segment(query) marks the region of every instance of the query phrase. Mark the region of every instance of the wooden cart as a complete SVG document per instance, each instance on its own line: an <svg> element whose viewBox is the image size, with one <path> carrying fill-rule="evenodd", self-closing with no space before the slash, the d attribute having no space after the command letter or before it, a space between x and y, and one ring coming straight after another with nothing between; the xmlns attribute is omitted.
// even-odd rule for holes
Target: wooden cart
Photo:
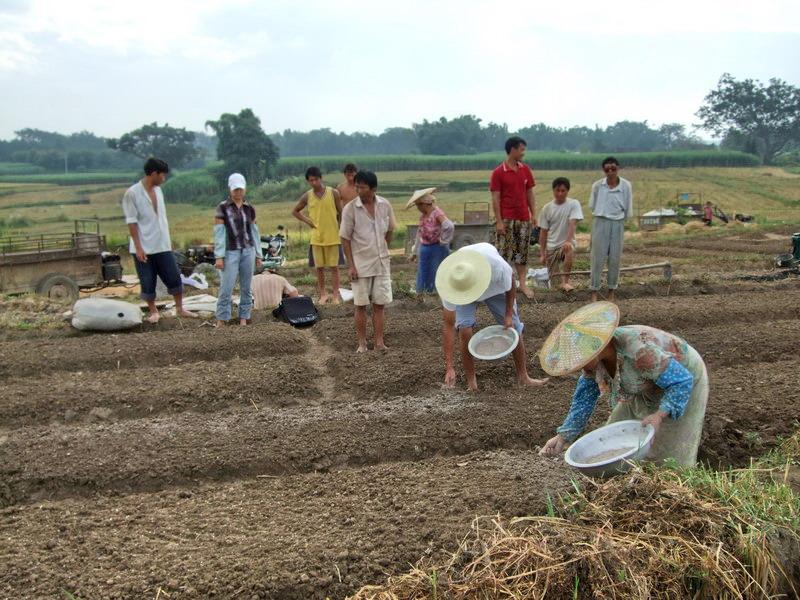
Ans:
<svg viewBox="0 0 800 600"><path fill-rule="evenodd" d="M99 233L99 222L95 220L75 220L73 232L11 235L0 238L0 293L13 294L34 292L48 297L77 299L80 288L97 286L107 282L121 280L122 272L119 256L106 252L106 238Z"/></svg>

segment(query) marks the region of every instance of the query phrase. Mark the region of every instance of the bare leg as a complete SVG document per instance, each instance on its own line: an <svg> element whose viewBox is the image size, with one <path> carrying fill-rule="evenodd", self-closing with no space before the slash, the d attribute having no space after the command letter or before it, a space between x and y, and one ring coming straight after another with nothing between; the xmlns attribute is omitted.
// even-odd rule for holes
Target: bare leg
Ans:
<svg viewBox="0 0 800 600"><path fill-rule="evenodd" d="M469 351L468 346L470 340L473 335L473 328L463 328L459 330L460 348L461 352L462 364L464 368L467 386L470 391L478 391L474 361L472 356Z"/></svg>
<svg viewBox="0 0 800 600"><path fill-rule="evenodd" d="M519 343L512 354L516 372L517 380L520 385L531 386L540 386L546 384L549 380L549 378L541 379L534 379L529 377L526 364L526 353L523 340L520 338Z"/></svg>
<svg viewBox="0 0 800 600"><path fill-rule="evenodd" d="M319 300L318 299L319 304L326 304L328 300L328 296L325 287L325 271L324 267L316 267L317 283L317 292Z"/></svg>
<svg viewBox="0 0 800 600"><path fill-rule="evenodd" d="M591 294L591 302L597 302L598 300L598 292L594 290L593 290Z"/></svg>
<svg viewBox="0 0 800 600"><path fill-rule="evenodd" d="M176 315L181 317L188 318L200 318L196 313L190 312L184 309L182 303L182 294L178 293L173 296L175 301L176 307Z"/></svg>
<svg viewBox="0 0 800 600"><path fill-rule="evenodd" d="M616 301L615 294L615 290L610 288L608 296L608 301L610 302L614 302Z"/></svg>
<svg viewBox="0 0 800 600"><path fill-rule="evenodd" d="M373 326L375 338L375 348L384 351L388 350L384 341L384 334L385 316L384 305L373 304L372 307L373 315L372 313Z"/></svg>
<svg viewBox="0 0 800 600"><path fill-rule="evenodd" d="M338 266L331 269L331 275L333 296L332 304L341 304L341 297L339 292L340 286L340 275Z"/></svg>
<svg viewBox="0 0 800 600"><path fill-rule="evenodd" d="M358 343L357 353L366 352L368 349L366 335L366 306L355 306L355 321Z"/></svg>
<svg viewBox="0 0 800 600"><path fill-rule="evenodd" d="M563 255L563 259L562 270L564 274L562 277L562 284L561 288L566 292L571 292L574 288L570 284L570 275L573 264L573 251L565 251Z"/></svg>
<svg viewBox="0 0 800 600"><path fill-rule="evenodd" d="M525 297L529 299L534 299L534 292L528 287L527 282L527 265L522 265L516 264L514 265L519 283L519 288Z"/></svg>
<svg viewBox="0 0 800 600"><path fill-rule="evenodd" d="M154 324L158 322L160 318L160 315L155 302L155 298L147 300L149 315L146 320L150 323Z"/></svg>

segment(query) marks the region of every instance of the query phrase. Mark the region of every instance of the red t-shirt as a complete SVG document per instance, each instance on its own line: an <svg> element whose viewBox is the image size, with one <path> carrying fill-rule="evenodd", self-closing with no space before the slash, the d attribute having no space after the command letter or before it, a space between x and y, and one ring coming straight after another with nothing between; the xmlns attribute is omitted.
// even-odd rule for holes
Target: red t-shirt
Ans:
<svg viewBox="0 0 800 600"><path fill-rule="evenodd" d="M491 192L500 192L500 210L502 219L530 221L531 217L527 199L527 191L535 186L534 176L530 168L522 163L518 163L516 170L511 169L504 160L492 173L489 188Z"/></svg>

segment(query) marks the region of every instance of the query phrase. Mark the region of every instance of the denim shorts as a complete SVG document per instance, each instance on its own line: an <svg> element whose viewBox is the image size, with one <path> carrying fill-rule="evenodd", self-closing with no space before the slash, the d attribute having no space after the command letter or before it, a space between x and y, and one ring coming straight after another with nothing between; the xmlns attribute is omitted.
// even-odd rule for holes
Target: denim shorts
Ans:
<svg viewBox="0 0 800 600"><path fill-rule="evenodd" d="M470 304L456 306L456 329L473 328L477 325L476 312L479 302L474 302ZM505 292L486 299L483 302L489 309L497 324L503 325L505 316ZM519 318L516 300L513 307L512 320L512 326L521 336L524 326Z"/></svg>
<svg viewBox="0 0 800 600"><path fill-rule="evenodd" d="M161 279L170 295L180 294L184 290L180 272L173 252L169 251L147 255L147 262L141 262L134 254L134 261L141 288L140 297L144 300L154 300L156 296L156 289L157 277Z"/></svg>

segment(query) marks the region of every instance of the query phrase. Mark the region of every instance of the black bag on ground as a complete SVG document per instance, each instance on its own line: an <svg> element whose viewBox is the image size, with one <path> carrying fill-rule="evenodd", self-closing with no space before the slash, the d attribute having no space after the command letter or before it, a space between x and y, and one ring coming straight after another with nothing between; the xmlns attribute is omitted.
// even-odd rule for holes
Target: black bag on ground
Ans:
<svg viewBox="0 0 800 600"><path fill-rule="evenodd" d="M319 320L319 314L310 297L305 296L284 298L278 306L272 311L273 316L295 327L304 327L311 326Z"/></svg>

